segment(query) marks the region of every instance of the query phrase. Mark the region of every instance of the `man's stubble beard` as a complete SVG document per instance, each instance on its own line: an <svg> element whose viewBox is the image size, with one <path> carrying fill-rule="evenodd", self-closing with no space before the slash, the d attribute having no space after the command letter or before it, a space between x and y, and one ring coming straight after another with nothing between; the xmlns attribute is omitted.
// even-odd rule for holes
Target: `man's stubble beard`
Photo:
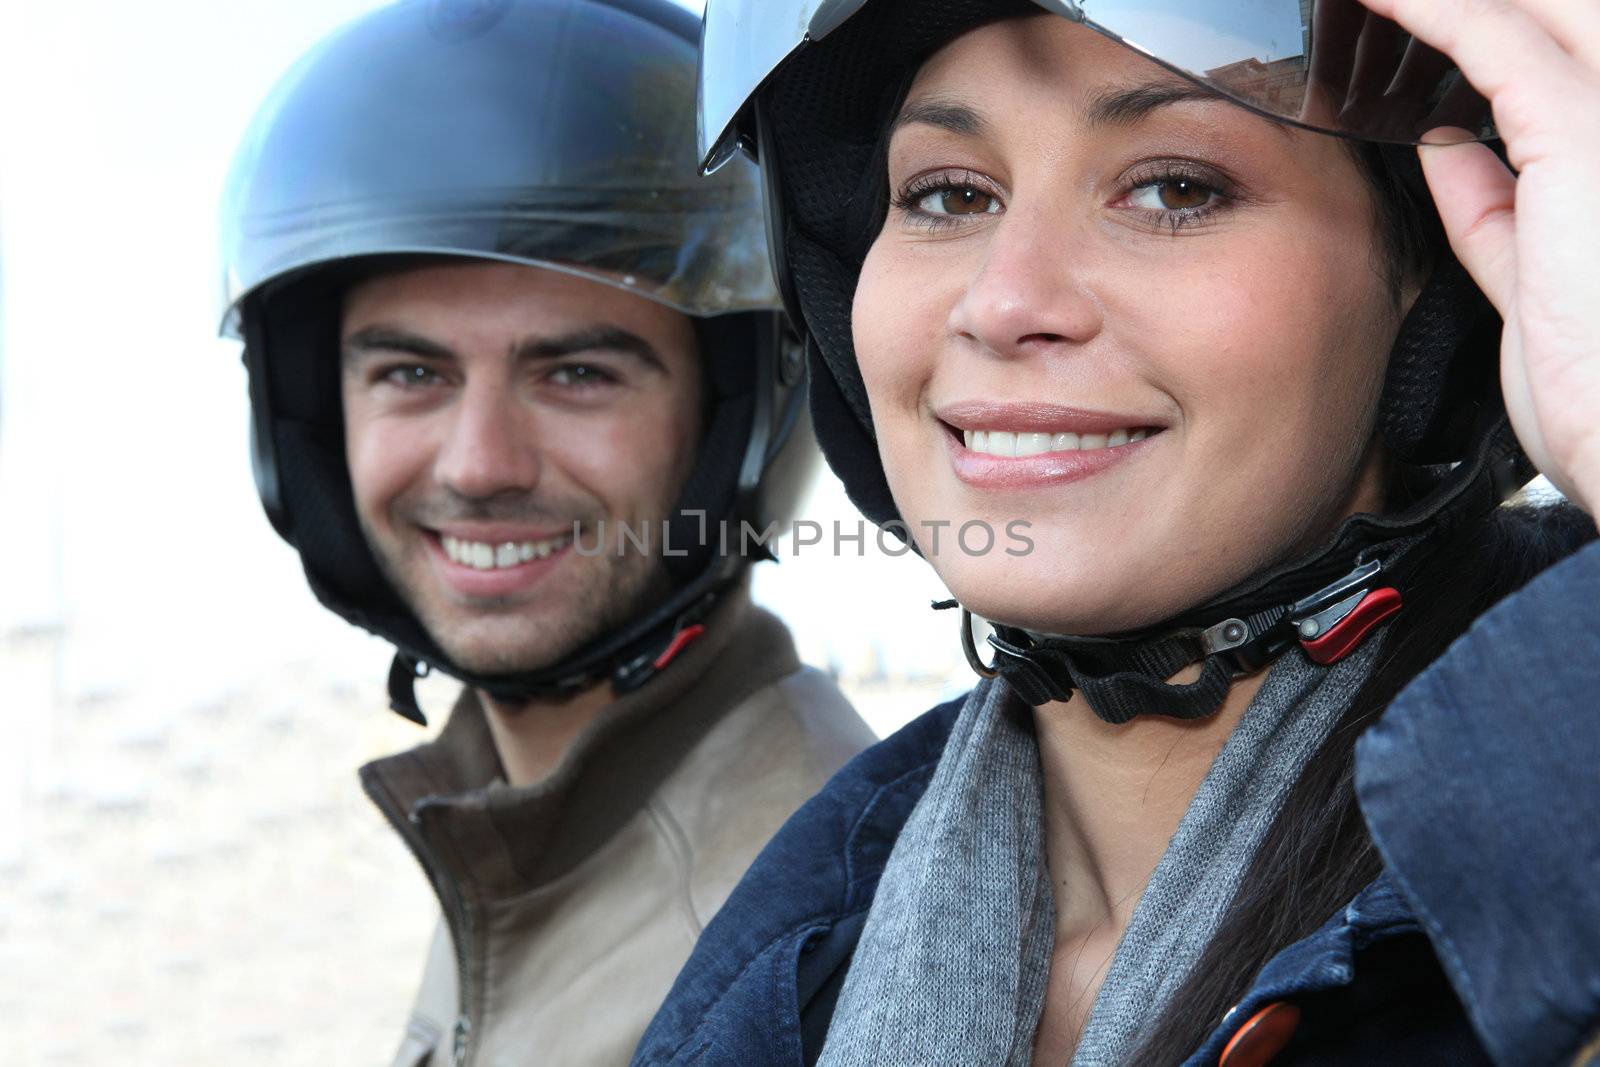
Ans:
<svg viewBox="0 0 1600 1067"><path fill-rule="evenodd" d="M363 519L361 525L365 540L383 575L435 642L458 668L480 676L495 676L532 672L551 667L638 617L667 596L671 586L664 559L635 551L616 553L611 543L600 555L576 556L569 560L606 564L599 572L578 586L564 618L556 619L538 611L538 597L520 604L507 600L505 616L513 619L519 610L536 615L525 623L529 632L526 642L490 642L495 647L479 648L456 632L457 620L433 608L422 588L426 577L409 578L402 563L387 551ZM495 615L496 601L486 601L484 615ZM576 553L576 542L563 552Z"/></svg>

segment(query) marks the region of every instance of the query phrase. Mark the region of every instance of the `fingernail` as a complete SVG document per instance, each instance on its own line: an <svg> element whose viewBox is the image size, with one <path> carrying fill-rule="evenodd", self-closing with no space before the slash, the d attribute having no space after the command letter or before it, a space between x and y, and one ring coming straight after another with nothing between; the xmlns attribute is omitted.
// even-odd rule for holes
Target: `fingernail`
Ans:
<svg viewBox="0 0 1600 1067"><path fill-rule="evenodd" d="M1450 126L1443 126L1427 131L1419 140L1422 145L1449 145L1467 142L1474 140L1475 136L1472 132L1462 128Z"/></svg>

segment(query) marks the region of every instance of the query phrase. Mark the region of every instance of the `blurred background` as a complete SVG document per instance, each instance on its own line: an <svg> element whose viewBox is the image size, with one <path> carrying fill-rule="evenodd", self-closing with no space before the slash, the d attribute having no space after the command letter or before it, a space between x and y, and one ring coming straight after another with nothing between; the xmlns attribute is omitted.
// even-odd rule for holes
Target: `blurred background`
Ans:
<svg viewBox="0 0 1600 1067"><path fill-rule="evenodd" d="M415 863L358 789L358 764L423 741L427 733L385 711L386 647L321 609L261 513L248 471L246 383L235 343L217 339L216 209L229 157L255 106L290 61L339 23L379 5L368 0L100 0L86 4L0 4L0 1022L10 1061L26 1064L387 1064L401 1034L437 906ZM944 591L921 560L883 555L869 534L860 554L835 558L817 546L757 569L756 596L788 620L808 661L833 671L880 734L970 685L951 614L927 609ZM853 532L860 518L825 470L801 516ZM420 695L440 723L455 686L430 679Z"/></svg>

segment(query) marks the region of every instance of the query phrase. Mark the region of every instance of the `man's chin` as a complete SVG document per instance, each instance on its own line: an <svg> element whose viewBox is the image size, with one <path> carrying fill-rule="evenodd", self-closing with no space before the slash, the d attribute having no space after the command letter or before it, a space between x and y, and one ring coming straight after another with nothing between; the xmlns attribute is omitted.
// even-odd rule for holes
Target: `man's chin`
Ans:
<svg viewBox="0 0 1600 1067"><path fill-rule="evenodd" d="M451 664L466 673L484 677L535 672L557 663L578 646L567 627L560 626L549 610L525 604L515 606L510 610L493 610L477 604L465 609L442 598L423 604L411 599L414 612L436 646L444 652Z"/></svg>
<svg viewBox="0 0 1600 1067"><path fill-rule="evenodd" d="M578 649L576 645L530 647L526 642L514 647L502 647L475 645L467 647L451 647L448 643L442 646L452 662L463 671L481 677L492 677L525 674L543 671L558 665Z"/></svg>
<svg viewBox="0 0 1600 1067"><path fill-rule="evenodd" d="M596 583L571 596L547 595L535 603L522 602L497 612L480 603L466 609L443 598L420 604L410 597L426 630L459 670L484 679L552 670L614 631L618 621L634 617L643 603L651 603L656 589L649 588L650 597L639 593L629 595L624 583Z"/></svg>

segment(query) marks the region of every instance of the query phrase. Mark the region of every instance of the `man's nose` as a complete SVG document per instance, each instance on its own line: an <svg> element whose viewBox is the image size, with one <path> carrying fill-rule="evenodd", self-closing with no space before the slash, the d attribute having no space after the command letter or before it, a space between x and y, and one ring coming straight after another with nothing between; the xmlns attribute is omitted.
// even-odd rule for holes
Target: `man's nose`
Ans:
<svg viewBox="0 0 1600 1067"><path fill-rule="evenodd" d="M535 487L542 471L535 416L500 383L466 383L453 406L450 423L437 456L435 470L439 482L463 496L481 499L509 491L529 491Z"/></svg>

